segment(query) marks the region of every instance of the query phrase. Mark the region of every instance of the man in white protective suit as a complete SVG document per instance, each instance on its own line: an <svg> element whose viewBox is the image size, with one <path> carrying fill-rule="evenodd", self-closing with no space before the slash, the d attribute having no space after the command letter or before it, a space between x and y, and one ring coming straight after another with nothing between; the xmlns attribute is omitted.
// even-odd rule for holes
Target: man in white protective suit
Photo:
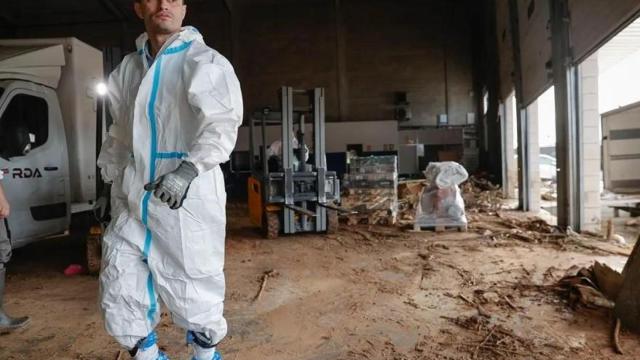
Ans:
<svg viewBox="0 0 640 360"><path fill-rule="evenodd" d="M135 13L144 21L146 32L137 39L138 52L127 55L109 78L109 97L113 122L97 161L106 182L111 184L111 220L103 238L103 261L100 275L101 305L107 331L137 359L168 359L159 349L154 329L160 320L159 297L171 313L175 324L185 329L196 360L222 359L215 347L227 333L227 323L223 316L225 282L223 274L226 218L225 211L226 196L220 164L228 160L236 141L238 127L242 122L243 108L240 86L231 64L219 53L205 45L199 32L194 27L181 27L187 8L183 0L134 0Z"/></svg>

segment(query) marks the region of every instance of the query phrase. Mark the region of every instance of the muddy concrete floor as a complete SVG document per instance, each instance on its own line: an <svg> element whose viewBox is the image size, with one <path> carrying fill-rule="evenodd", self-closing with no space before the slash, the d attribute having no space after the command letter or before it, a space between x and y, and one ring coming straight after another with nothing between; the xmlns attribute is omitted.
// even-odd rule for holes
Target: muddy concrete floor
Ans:
<svg viewBox="0 0 640 360"><path fill-rule="evenodd" d="M338 234L289 236L265 241L248 222L242 206L230 206L226 264L227 290L225 313L229 323L229 335L219 347L226 359L330 360L389 359L636 359L640 357L640 337L623 330L621 339L626 355L614 355L609 340L611 321L605 310L570 307L550 286L574 266L587 266L598 260L620 270L626 257L577 247L525 243L507 239L496 239L473 232L416 233L385 227L343 226ZM12 314L28 314L33 318L30 327L14 333L0 335L0 359L117 359L118 346L105 332L97 307L97 280L89 275L66 277L62 273L67 264L83 262L82 241L67 237L37 243L16 251L9 272L6 307ZM184 331L172 325L170 315L163 312L163 321L159 327L160 345L174 359L188 359L188 350L184 344ZM268 278L261 296L256 299L265 272L273 271Z"/></svg>

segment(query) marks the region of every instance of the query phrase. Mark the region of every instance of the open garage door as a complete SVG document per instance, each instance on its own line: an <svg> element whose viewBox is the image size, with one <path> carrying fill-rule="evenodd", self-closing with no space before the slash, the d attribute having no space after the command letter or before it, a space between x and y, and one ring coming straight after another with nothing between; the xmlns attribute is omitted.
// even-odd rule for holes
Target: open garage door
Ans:
<svg viewBox="0 0 640 360"><path fill-rule="evenodd" d="M552 77L550 65L551 57L551 50L550 31L548 26L550 17L550 4L548 0L532 0L526 1L518 0L518 16L520 41L522 80L523 89L522 100L523 105L529 105L540 95L552 85Z"/></svg>
<svg viewBox="0 0 640 360"><path fill-rule="evenodd" d="M549 25L550 17L550 4L548 0L517 0L518 31L520 44L523 93L522 103L526 105L530 104L552 84L551 71L551 37ZM569 10L571 18L570 29L571 44L574 60L578 64L626 25L632 21L640 12L640 0L618 0L614 2L598 0L568 0Z"/></svg>
<svg viewBox="0 0 640 360"><path fill-rule="evenodd" d="M601 46L619 30L635 18L640 11L640 1L636 0L617 0L613 1L591 0L569 0L569 9L571 18L570 31L572 45L576 62L582 61L592 52Z"/></svg>

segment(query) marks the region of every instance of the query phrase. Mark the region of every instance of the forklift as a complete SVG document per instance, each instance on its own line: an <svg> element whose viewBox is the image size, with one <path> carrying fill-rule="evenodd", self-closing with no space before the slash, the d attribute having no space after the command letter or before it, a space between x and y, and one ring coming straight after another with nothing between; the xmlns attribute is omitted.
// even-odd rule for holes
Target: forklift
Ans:
<svg viewBox="0 0 640 360"><path fill-rule="evenodd" d="M281 110L276 112L267 107L256 113L250 119L250 138L251 174L248 180L248 200L249 216L252 223L261 228L264 236L269 239L277 238L280 233L287 234L307 232L322 233L335 233L338 228L338 211L343 210L334 204L340 200L340 185L336 172L326 170L325 141L325 94L323 88L300 90L282 86L280 90ZM281 150L274 154L273 149L267 149L267 126L280 126ZM313 139L313 153L309 154L306 138L305 123L307 119L312 119ZM256 145L258 135L260 136L260 147ZM261 129L257 135L257 127Z"/></svg>

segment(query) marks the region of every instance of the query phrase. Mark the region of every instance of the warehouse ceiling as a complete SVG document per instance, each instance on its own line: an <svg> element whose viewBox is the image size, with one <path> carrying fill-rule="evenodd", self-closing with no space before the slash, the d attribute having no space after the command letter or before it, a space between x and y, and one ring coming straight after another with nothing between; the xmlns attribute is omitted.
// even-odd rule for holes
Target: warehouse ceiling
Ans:
<svg viewBox="0 0 640 360"><path fill-rule="evenodd" d="M78 1L24 0L20 1L3 1L3 8L0 14L0 27L11 28L45 27L117 22L138 22L132 9L133 0L98 0ZM190 13L214 13L225 10L223 0L189 0L189 7Z"/></svg>
<svg viewBox="0 0 640 360"><path fill-rule="evenodd" d="M619 33L601 48L598 52L599 67L601 72L604 72L627 57L640 50L640 17Z"/></svg>
<svg viewBox="0 0 640 360"><path fill-rule="evenodd" d="M104 4L110 3L114 10L122 7L121 4L115 5L124 0L88 1L72 1L56 2L41 0L17 1L7 2L3 6L3 11L0 19L4 26L17 27L23 27L42 26L75 23L116 21L118 20L111 11L107 10Z"/></svg>

